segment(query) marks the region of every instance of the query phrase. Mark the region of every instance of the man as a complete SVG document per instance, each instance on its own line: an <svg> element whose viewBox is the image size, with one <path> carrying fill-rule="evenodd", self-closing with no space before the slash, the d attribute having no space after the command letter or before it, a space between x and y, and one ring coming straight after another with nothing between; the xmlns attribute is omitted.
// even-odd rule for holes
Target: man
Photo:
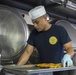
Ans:
<svg viewBox="0 0 76 75"><path fill-rule="evenodd" d="M65 67L67 62L67 66L70 67L73 65L73 62L71 58L74 54L74 51L72 46L70 37L68 36L67 32L63 27L55 25L50 24L47 20L46 12L44 6L38 6L29 11L29 15L31 18L35 28L36 29L32 31L27 42L28 43L24 52L20 58L17 64L18 65L22 65L26 63L30 57L30 56L35 48L37 48L38 52L39 52L40 60L41 63L62 63L64 68ZM64 49L66 50L66 54L64 54Z"/></svg>

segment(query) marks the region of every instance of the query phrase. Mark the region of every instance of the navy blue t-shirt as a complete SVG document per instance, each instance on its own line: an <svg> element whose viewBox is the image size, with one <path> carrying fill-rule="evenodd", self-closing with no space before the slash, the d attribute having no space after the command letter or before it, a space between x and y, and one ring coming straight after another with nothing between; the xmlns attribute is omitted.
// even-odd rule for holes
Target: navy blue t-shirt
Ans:
<svg viewBox="0 0 76 75"><path fill-rule="evenodd" d="M68 36L67 32L63 27L55 25L52 25L52 26L49 30L45 31L38 32L36 29L32 31L27 42L29 42L27 43L36 47L39 53L40 59L41 62L44 63L60 63L62 58L64 54L63 45L64 44L71 41L70 37Z"/></svg>

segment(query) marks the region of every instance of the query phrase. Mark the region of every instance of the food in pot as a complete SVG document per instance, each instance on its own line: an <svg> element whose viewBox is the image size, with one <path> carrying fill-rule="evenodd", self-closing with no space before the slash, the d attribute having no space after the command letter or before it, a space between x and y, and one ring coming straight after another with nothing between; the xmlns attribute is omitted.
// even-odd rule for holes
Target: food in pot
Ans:
<svg viewBox="0 0 76 75"><path fill-rule="evenodd" d="M36 64L37 67L44 68L61 68L62 66L62 64L60 63L54 64L56 63L43 63L39 64Z"/></svg>

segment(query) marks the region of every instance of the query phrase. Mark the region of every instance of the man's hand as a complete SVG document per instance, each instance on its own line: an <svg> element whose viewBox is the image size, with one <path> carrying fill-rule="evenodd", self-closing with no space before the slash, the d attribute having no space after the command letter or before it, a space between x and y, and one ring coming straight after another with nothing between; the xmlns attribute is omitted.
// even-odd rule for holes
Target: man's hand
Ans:
<svg viewBox="0 0 76 75"><path fill-rule="evenodd" d="M61 62L62 62L64 68L65 67L67 66L68 67L72 67L73 66L73 62L70 55L69 54L65 54Z"/></svg>

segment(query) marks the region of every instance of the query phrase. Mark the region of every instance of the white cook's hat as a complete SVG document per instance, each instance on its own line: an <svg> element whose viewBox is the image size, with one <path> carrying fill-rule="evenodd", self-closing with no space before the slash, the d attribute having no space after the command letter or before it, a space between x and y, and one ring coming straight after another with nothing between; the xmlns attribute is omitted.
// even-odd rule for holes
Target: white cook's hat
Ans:
<svg viewBox="0 0 76 75"><path fill-rule="evenodd" d="M31 19L35 19L44 15L45 13L46 15L46 11L44 7L44 6L40 5L41 6L38 6L30 10L29 13L28 13L31 18Z"/></svg>

